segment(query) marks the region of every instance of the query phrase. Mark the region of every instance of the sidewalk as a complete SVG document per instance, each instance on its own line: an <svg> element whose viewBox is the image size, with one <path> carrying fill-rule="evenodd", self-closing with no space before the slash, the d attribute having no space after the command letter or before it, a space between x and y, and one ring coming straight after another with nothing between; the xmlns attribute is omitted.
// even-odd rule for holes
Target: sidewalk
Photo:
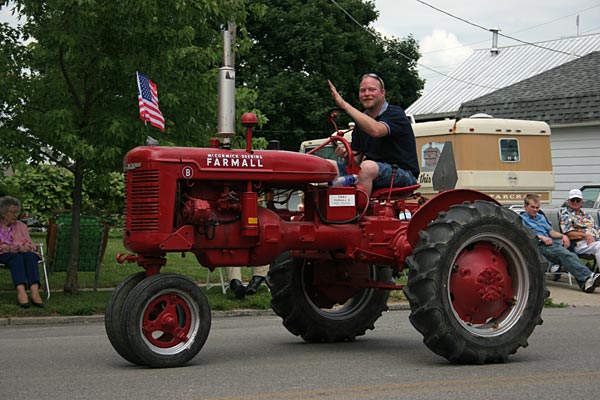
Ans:
<svg viewBox="0 0 600 400"><path fill-rule="evenodd" d="M547 287L550 292L550 297L555 305L565 304L571 307L600 307L600 289L591 294L585 293L580 289L574 281L572 286L570 286L567 278L563 277L560 281L556 282L547 279ZM93 315L91 316L40 317L20 318L0 318L0 326L13 325L33 325L56 324L104 322L104 315ZM276 315L272 310L262 310L240 309L239 310L223 311L213 311L213 318L243 316L253 316ZM388 303L389 311L406 310L410 310L408 302L404 301Z"/></svg>
<svg viewBox="0 0 600 400"><path fill-rule="evenodd" d="M554 304L559 305L560 303L564 303L572 307L600 306L600 290L596 289L595 293L586 293L581 290L573 278L573 284L571 287L567 277L561 277L561 281L555 282L549 279L547 281L547 287L550 292L550 298L552 298Z"/></svg>

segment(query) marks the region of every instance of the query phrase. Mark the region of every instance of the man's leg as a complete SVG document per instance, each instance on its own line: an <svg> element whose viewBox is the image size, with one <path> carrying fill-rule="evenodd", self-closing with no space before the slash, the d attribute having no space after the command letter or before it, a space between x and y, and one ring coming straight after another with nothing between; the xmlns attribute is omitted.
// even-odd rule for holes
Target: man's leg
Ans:
<svg viewBox="0 0 600 400"><path fill-rule="evenodd" d="M226 271L229 281L236 279L241 281L242 274L241 273L241 267L225 267Z"/></svg>
<svg viewBox="0 0 600 400"><path fill-rule="evenodd" d="M562 265L574 276L580 287L582 287L583 283L590 277L591 272L581 261L576 254L561 246L556 245L548 246L540 243L539 248L543 256L553 263Z"/></svg>
<svg viewBox="0 0 600 400"><path fill-rule="evenodd" d="M373 187L378 188L389 188L391 181L393 173L394 175L394 187L404 187L408 186L415 185L417 182L410 172L398 167L394 173L391 165L386 163L377 162L378 172L376 177L373 182ZM360 166L362 166L365 162Z"/></svg>
<svg viewBox="0 0 600 400"><path fill-rule="evenodd" d="M235 296L240 299L244 297L246 293L246 287L243 285L242 280L241 267L226 267L226 270L229 281L229 286L232 292L234 292Z"/></svg>
<svg viewBox="0 0 600 400"><path fill-rule="evenodd" d="M263 265L265 266L261 266L253 267L253 276L257 276L266 277L267 274L269 270L269 265Z"/></svg>
<svg viewBox="0 0 600 400"><path fill-rule="evenodd" d="M575 248L575 252L578 254L594 254L596 261L597 265L600 266L600 241L596 241L589 244L583 241L578 242Z"/></svg>
<svg viewBox="0 0 600 400"><path fill-rule="evenodd" d="M372 192L374 182L380 172L378 163L373 161L367 160L361 163L360 166L361 169L358 175L358 183L364 187L369 197Z"/></svg>
<svg viewBox="0 0 600 400"><path fill-rule="evenodd" d="M269 269L269 265L264 265L266 266L261 266L253 267L253 275L251 280L247 287L246 292L247 295L251 295L255 294L260 286L264 281Z"/></svg>

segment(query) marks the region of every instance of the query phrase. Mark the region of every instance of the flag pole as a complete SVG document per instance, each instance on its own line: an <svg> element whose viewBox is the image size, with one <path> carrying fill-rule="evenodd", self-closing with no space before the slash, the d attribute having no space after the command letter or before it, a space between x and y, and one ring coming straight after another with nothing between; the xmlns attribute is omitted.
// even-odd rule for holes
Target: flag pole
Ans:
<svg viewBox="0 0 600 400"><path fill-rule="evenodd" d="M136 71L136 83L138 87L138 96L141 96L142 91L141 89L139 77L139 71ZM145 119L143 120L146 127L147 127L147 122Z"/></svg>

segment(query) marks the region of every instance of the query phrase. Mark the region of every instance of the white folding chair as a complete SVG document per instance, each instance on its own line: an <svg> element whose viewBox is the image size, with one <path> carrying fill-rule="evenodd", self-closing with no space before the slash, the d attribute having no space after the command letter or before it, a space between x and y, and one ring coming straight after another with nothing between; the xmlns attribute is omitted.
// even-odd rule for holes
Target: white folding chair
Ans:
<svg viewBox="0 0 600 400"><path fill-rule="evenodd" d="M227 289L224 281L223 274L223 267L218 267L219 275L220 279L220 283L223 295L225 295ZM211 270L207 268L207 275L205 288L208 290L213 286L210 281Z"/></svg>
<svg viewBox="0 0 600 400"><path fill-rule="evenodd" d="M545 273L547 277L551 277L554 282L555 280L555 282L560 280L561 276L566 275L567 275L569 281L569 285L572 286L572 276L569 272L564 270L561 266L557 264L553 264L549 263L547 269Z"/></svg>
<svg viewBox="0 0 600 400"><path fill-rule="evenodd" d="M35 243L36 246L38 250L38 252L40 256L39 264L41 264L43 268L44 279L47 299L49 299L51 294L49 284L47 270L44 252L44 245L41 241L40 243Z"/></svg>

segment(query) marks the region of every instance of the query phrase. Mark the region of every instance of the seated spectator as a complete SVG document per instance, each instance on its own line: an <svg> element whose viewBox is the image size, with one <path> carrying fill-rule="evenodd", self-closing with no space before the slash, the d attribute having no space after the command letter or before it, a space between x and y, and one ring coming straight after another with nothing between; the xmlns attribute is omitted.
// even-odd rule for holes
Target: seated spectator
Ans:
<svg viewBox="0 0 600 400"><path fill-rule="evenodd" d="M255 294L262 283L263 283L268 272L269 266L265 266L253 267L253 275L248 285L249 286L244 286L241 280L242 279L241 272L241 267L226 267L228 278L230 282L229 286L237 298L242 299L247 295L251 295Z"/></svg>
<svg viewBox="0 0 600 400"><path fill-rule="evenodd" d="M40 285L40 280L38 264L39 256L35 251L36 247L32 242L26 225L17 219L20 212L20 201L13 197L9 196L0 197L0 263L4 264L9 266L13 282L17 292L18 305L22 308L28 308L31 304L40 308L44 307L39 291ZM31 295L31 302L30 304L26 289L29 288Z"/></svg>
<svg viewBox="0 0 600 400"><path fill-rule="evenodd" d="M531 229L538 236L538 248L541 254L550 262L564 266L575 278L581 289L587 293L593 293L596 287L600 286L600 274L592 273L583 263L576 254L567 249L570 245L570 241L568 237L554 230L545 217L539 213L540 205L539 196L528 194L524 199L524 203L525 211L520 214L522 219L523 225Z"/></svg>
<svg viewBox="0 0 600 400"><path fill-rule="evenodd" d="M561 212L559 222L563 233L567 235L574 244L574 251L578 254L593 254L596 259L597 265L600 265L600 228L591 215L581 209L583 202L582 192L578 189L574 189L569 192L567 203L567 208Z"/></svg>

